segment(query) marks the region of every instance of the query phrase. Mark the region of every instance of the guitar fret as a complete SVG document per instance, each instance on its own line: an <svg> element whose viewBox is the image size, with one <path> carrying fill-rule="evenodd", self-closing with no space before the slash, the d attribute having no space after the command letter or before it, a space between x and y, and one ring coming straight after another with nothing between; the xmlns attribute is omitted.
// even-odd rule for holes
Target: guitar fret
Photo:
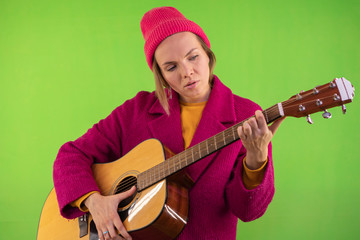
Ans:
<svg viewBox="0 0 360 240"><path fill-rule="evenodd" d="M165 166L165 162L164 162L160 165L162 165L162 170L161 168L162 172L162 178L165 178L166 177Z"/></svg>
<svg viewBox="0 0 360 240"><path fill-rule="evenodd" d="M165 177L164 174L163 166L162 162L159 166L159 180Z"/></svg>
<svg viewBox="0 0 360 240"><path fill-rule="evenodd" d="M219 149L217 147L216 135L214 135L214 140L215 150Z"/></svg>
<svg viewBox="0 0 360 240"><path fill-rule="evenodd" d="M179 164L179 169L183 168L182 167L182 163L183 165L185 158L186 160L186 155L184 152L184 155L183 153L181 157L178 166Z"/></svg>
<svg viewBox="0 0 360 240"><path fill-rule="evenodd" d="M143 189L144 188L146 183L145 179L143 175L141 175L141 179L140 186L141 184L140 188Z"/></svg>
<svg viewBox="0 0 360 240"><path fill-rule="evenodd" d="M175 173L177 169L177 163L179 159L179 155L175 156L174 155L173 166L173 172L171 173Z"/></svg>
<svg viewBox="0 0 360 240"><path fill-rule="evenodd" d="M205 141L207 152L207 154L209 154L209 150L208 141Z"/></svg>
<svg viewBox="0 0 360 240"><path fill-rule="evenodd" d="M147 177L147 172L149 171L144 171L143 174L144 175L143 178L146 183L148 182Z"/></svg>
<svg viewBox="0 0 360 240"><path fill-rule="evenodd" d="M173 173L175 173L177 169L177 164L179 157L179 155L175 156L174 155L173 168Z"/></svg>
<svg viewBox="0 0 360 240"><path fill-rule="evenodd" d="M144 187L148 186L149 181L148 180L146 176L147 176L147 172L146 170L144 177Z"/></svg>
<svg viewBox="0 0 360 240"><path fill-rule="evenodd" d="M181 165L185 163L183 162L186 161L186 151L185 153L184 151L183 156L180 160L179 164L180 168L181 169L183 165Z"/></svg>
<svg viewBox="0 0 360 240"><path fill-rule="evenodd" d="M233 133L232 135L229 131L227 137L227 142L229 143L233 141L228 138L232 138Z"/></svg>
<svg viewBox="0 0 360 240"><path fill-rule="evenodd" d="M172 163L171 161L172 169L171 173L174 173L175 171L175 165L174 160L175 162L175 158L174 156Z"/></svg>
<svg viewBox="0 0 360 240"><path fill-rule="evenodd" d="M200 144L198 144L199 148L199 158L201 158L201 153Z"/></svg>
<svg viewBox="0 0 360 240"><path fill-rule="evenodd" d="M153 171L151 173L151 183L154 183L155 181L155 169L157 168L153 169Z"/></svg>
<svg viewBox="0 0 360 240"><path fill-rule="evenodd" d="M231 128L232 130L233 136L233 140L236 140L234 129L236 132L236 129Z"/></svg>
<svg viewBox="0 0 360 240"><path fill-rule="evenodd" d="M174 164L174 171L175 173L178 169L179 165L178 163L182 160L180 159L181 155L178 155L177 160Z"/></svg>
<svg viewBox="0 0 360 240"><path fill-rule="evenodd" d="M137 187L138 189L142 189L143 185L143 181L142 174L141 172L137 177Z"/></svg>
<svg viewBox="0 0 360 240"><path fill-rule="evenodd" d="M192 154L192 163L195 161L194 156L194 150L192 146L191 150Z"/></svg>
<svg viewBox="0 0 360 240"><path fill-rule="evenodd" d="M157 165L156 170L154 174L154 181L157 182L159 178L160 170L159 169L159 165L158 167Z"/></svg>
<svg viewBox="0 0 360 240"><path fill-rule="evenodd" d="M167 161L167 175L170 175L171 171L170 170L170 161Z"/></svg>
<svg viewBox="0 0 360 240"><path fill-rule="evenodd" d="M149 178L150 176L149 183L151 183L152 185L153 181L153 170L152 168L150 172L149 170Z"/></svg>
<svg viewBox="0 0 360 240"><path fill-rule="evenodd" d="M226 145L225 138L225 131L221 132L223 133L223 137L224 145Z"/></svg>
<svg viewBox="0 0 360 240"><path fill-rule="evenodd" d="M178 171L181 165L181 163L183 158L183 154L182 154L178 157L178 161L176 163L176 171Z"/></svg>
<svg viewBox="0 0 360 240"><path fill-rule="evenodd" d="M156 182L156 176L157 172L156 174L158 167L159 166L155 166L153 174L153 183Z"/></svg>
<svg viewBox="0 0 360 240"><path fill-rule="evenodd" d="M209 148L209 153L210 153L214 152L215 148L214 150L214 142L212 137L211 137L208 142L209 143L208 150Z"/></svg>
<svg viewBox="0 0 360 240"><path fill-rule="evenodd" d="M155 182L159 180L158 179L160 178L160 169L159 164L156 168L157 171L155 173Z"/></svg>
<svg viewBox="0 0 360 240"><path fill-rule="evenodd" d="M201 148L202 150L202 156L205 157L207 155L206 148L204 145L205 144L206 146L206 142L201 142L200 145L202 144Z"/></svg>
<svg viewBox="0 0 360 240"><path fill-rule="evenodd" d="M214 137L217 150L218 149L222 146L219 145L219 141L217 139L219 135L220 134L216 134Z"/></svg>

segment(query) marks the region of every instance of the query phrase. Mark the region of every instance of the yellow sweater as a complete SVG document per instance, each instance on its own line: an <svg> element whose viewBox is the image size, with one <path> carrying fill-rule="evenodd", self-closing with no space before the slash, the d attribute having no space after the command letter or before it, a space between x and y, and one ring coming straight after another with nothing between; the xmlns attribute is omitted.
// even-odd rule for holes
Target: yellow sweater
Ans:
<svg viewBox="0 0 360 240"><path fill-rule="evenodd" d="M187 149L191 143L192 139L194 135L201 118L203 110L207 102L195 103L186 103L180 102L181 112L181 117L182 131L185 149ZM259 185L263 178L267 161L260 168L255 170L251 170L246 167L245 162L245 157L243 161L244 170L242 174L243 181L244 185L247 189L252 189ZM85 212L88 211L83 202L87 197L96 192L97 191L93 191L84 195L75 201L71 203L71 206L76 207Z"/></svg>

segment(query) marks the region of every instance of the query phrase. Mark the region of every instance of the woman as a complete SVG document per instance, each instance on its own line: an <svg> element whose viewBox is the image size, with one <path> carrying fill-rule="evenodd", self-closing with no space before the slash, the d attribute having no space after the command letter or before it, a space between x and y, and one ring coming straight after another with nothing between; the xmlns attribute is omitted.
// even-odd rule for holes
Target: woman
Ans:
<svg viewBox="0 0 360 240"><path fill-rule="evenodd" d="M147 63L154 74L156 85L156 92L141 92L116 109L105 119L96 124L84 135L75 141L64 144L60 150L54 165L54 182L61 213L65 218L75 218L88 211L92 214L100 239L118 239L117 231L126 239L132 239L124 227L117 212L117 205L136 191L134 187L126 192L110 196L102 196L92 176L91 165L96 162L101 163L118 159L144 140L151 138L157 138L174 153L178 153L235 124L249 118L238 130L240 140L190 166L186 170L195 182L189 193L189 221L177 239L235 239L238 218L244 221L251 221L263 215L274 194L274 182L270 140L282 121L278 121L268 127L258 105L249 100L234 95L213 73L216 58L210 49L210 42L201 28L193 22L187 19L177 10L171 7L153 8L142 17L141 28L145 41L145 52Z"/></svg>

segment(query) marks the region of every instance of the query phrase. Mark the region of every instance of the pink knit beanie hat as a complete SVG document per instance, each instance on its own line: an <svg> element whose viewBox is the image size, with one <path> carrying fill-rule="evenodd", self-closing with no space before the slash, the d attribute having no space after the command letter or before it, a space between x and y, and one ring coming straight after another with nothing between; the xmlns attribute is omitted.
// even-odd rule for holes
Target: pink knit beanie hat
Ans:
<svg viewBox="0 0 360 240"><path fill-rule="evenodd" d="M180 32L188 31L198 35L200 37L201 37L208 47L210 48L210 43L202 28L192 21L188 20L185 16L176 9L172 7L157 7L159 8L154 8L147 12L143 17L140 24L143 36L145 40L145 44L144 49L147 62L152 71L153 57L154 53L159 44L166 38L171 35Z"/></svg>

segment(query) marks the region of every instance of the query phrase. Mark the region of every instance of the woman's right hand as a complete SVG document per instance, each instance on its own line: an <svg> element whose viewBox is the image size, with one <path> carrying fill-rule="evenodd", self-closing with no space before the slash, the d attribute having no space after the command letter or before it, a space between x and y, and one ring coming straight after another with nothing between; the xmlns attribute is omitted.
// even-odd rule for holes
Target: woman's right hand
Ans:
<svg viewBox="0 0 360 240"><path fill-rule="evenodd" d="M97 192L90 195L84 202L85 206L89 209L90 214L91 214L97 229L99 239L102 240L117 239L121 239L118 234L121 234L122 237L128 240L132 239L122 223L118 213L118 206L121 201L133 195L136 189L137 188L133 187L129 190L118 194L108 196L104 196Z"/></svg>

